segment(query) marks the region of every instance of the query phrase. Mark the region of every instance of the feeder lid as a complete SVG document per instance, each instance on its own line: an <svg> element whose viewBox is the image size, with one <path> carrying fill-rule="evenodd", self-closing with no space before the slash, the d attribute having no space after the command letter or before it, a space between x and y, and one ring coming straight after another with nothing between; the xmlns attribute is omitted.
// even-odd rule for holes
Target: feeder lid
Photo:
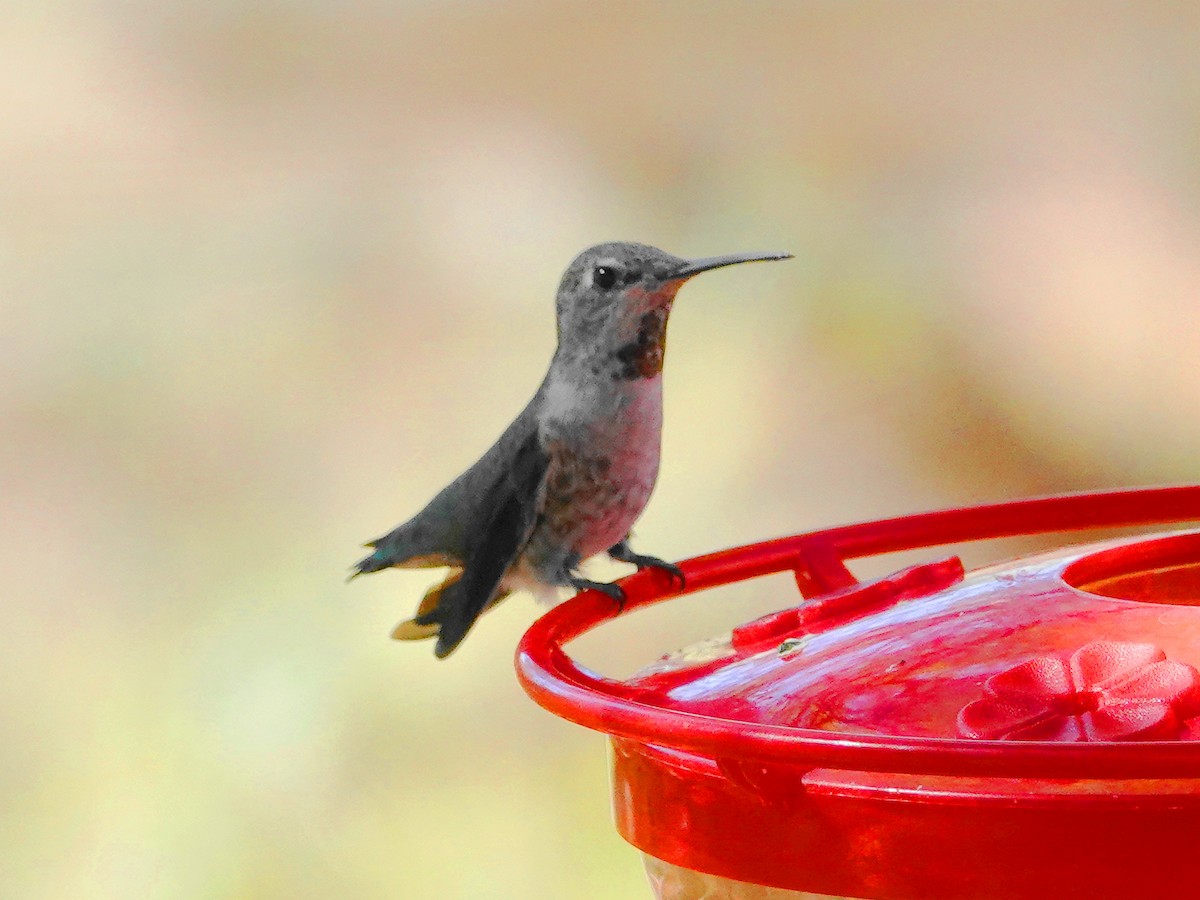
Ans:
<svg viewBox="0 0 1200 900"><path fill-rule="evenodd" d="M621 834L648 853L676 865L760 884L860 897L1021 897L1114 895L1116 888L1165 897L1200 878L1200 859L1190 850L1200 815L1200 532L1174 532L1079 545L967 573L957 557L941 555L873 581L859 582L845 564L855 558L1002 537L1200 520L1200 485L1055 497L940 512L825 530L685 561L686 591L676 591L664 573L647 570L625 580L625 613L672 596L777 572L792 572L802 597L730 633L666 656L625 682L600 676L573 662L561 645L617 614L609 597L588 591L547 613L525 634L517 654L518 674L528 694L553 713L611 735L615 747L614 805ZM1146 859L1173 859L1146 881Z"/></svg>
<svg viewBox="0 0 1200 900"><path fill-rule="evenodd" d="M717 756L878 771L1033 777L1200 777L1200 752L1190 745L1200 731L1200 532L1126 539L1072 548L966 573L957 557L939 558L860 584L844 564L850 558L976 539L1200 518L1200 486L1068 496L940 512L813 533L702 557L684 564L688 593L771 572L791 570L806 600L735 628L727 635L667 656L626 682L602 678L577 667L560 644L615 614L609 598L587 593L547 613L525 636L518 655L519 675L535 700L570 719L612 734ZM664 573L645 571L626 580L626 613L671 595Z"/></svg>
<svg viewBox="0 0 1200 900"><path fill-rule="evenodd" d="M1194 740L1200 732L1190 721L1200 706L1200 534L1186 534L1064 551L974 572L967 578L957 556L915 566L875 581L851 584L733 629L729 636L665 657L630 681L639 701L663 708L737 721L814 730L835 734L1063 742Z"/></svg>

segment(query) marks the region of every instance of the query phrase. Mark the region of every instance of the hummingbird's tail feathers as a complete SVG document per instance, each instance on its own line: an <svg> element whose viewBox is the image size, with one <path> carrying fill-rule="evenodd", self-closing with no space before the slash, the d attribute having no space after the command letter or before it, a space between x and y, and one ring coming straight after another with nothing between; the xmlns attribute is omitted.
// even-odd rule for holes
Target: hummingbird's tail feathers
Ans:
<svg viewBox="0 0 1200 900"><path fill-rule="evenodd" d="M443 581L428 590L419 605L415 616L397 625L391 634L392 639L403 641L420 640L436 636L441 628L435 613L440 604L444 591L461 579L463 571L460 567L452 570Z"/></svg>
<svg viewBox="0 0 1200 900"><path fill-rule="evenodd" d="M416 617L399 623L390 634L391 638L398 641L411 641L428 639L437 636L441 626L436 624L428 625L422 625L417 622Z"/></svg>
<svg viewBox="0 0 1200 900"><path fill-rule="evenodd" d="M459 577L439 591L438 605L427 613L419 614L411 620L415 626L435 628L438 639L434 651L437 658L444 659L456 649L483 611L495 601L497 584L486 585L482 577L463 579Z"/></svg>
<svg viewBox="0 0 1200 900"><path fill-rule="evenodd" d="M415 616L397 625L391 634L392 639L404 641L420 640L438 636L442 628L441 619L446 618L453 620L452 609L455 602L453 596L444 608L441 606L443 593L457 583L462 575L462 570L454 570L443 582L428 591L421 603ZM487 612L508 596L510 592L505 589L495 595L482 612ZM450 647L438 657L443 659L454 647ZM455 647L461 642L460 638L455 643Z"/></svg>

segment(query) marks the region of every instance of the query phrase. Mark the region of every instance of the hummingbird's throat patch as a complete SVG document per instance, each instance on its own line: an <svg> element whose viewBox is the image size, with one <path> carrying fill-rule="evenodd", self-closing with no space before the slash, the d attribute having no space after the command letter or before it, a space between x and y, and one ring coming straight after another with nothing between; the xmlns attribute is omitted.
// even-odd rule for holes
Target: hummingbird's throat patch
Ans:
<svg viewBox="0 0 1200 900"><path fill-rule="evenodd" d="M617 367L614 377L621 380L629 380L655 377L662 372L665 351L666 327L669 307L649 310L641 316L636 335L633 340L619 347L613 354Z"/></svg>

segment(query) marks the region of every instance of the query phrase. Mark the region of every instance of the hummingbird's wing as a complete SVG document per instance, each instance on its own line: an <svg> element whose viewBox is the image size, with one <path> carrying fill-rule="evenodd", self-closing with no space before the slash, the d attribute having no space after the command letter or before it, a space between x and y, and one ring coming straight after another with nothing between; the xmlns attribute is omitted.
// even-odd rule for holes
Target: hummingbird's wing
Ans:
<svg viewBox="0 0 1200 900"><path fill-rule="evenodd" d="M538 430L534 427L516 449L510 466L505 467L487 491L477 511L482 520L468 547L461 577L444 585L435 607L417 616L413 621L420 626L439 625L435 654L439 659L448 656L464 638L477 618L498 595L504 577L523 551L539 515L544 494L544 485L549 459L541 445Z"/></svg>
<svg viewBox="0 0 1200 900"><path fill-rule="evenodd" d="M350 578L388 568L463 567L480 530L491 518L497 505L492 496L496 493L498 473L516 472L518 458L529 453L525 448L531 437L536 437L540 391L484 455L437 494L420 512L388 533L367 543L373 551L354 565Z"/></svg>

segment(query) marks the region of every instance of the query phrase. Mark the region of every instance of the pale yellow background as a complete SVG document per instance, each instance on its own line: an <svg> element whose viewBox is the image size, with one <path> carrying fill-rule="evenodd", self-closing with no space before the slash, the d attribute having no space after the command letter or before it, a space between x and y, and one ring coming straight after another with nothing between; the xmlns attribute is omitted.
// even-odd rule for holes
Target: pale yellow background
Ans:
<svg viewBox="0 0 1200 900"><path fill-rule="evenodd" d="M385 637L435 575L387 573L344 585L359 544L406 517L483 450L532 393L553 348L552 296L563 266L584 245L617 237L651 242L683 256L786 248L796 260L708 273L682 291L671 326L664 464L659 489L638 529L638 548L673 559L809 528L947 505L1069 489L1197 479L1200 465L1200 15L1192 3L940 3L122 2L14 0L0 18L0 539L0 896L18 898L633 898L648 896L637 856L610 828L604 740L541 712L516 687L510 654L537 609L523 597L492 613L449 662ZM795 597L779 579L632 615L576 647L587 663L618 674Z"/></svg>

